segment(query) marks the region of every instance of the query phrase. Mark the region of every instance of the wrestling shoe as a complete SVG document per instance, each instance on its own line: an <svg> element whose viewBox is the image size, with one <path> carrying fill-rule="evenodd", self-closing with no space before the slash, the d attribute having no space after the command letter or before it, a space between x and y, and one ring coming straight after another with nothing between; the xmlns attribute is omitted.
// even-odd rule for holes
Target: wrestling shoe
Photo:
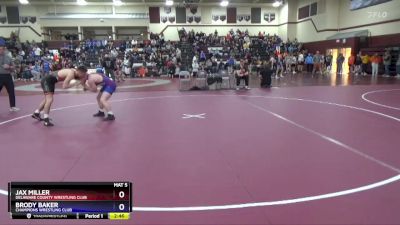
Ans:
<svg viewBox="0 0 400 225"><path fill-rule="evenodd" d="M111 121L115 120L115 116L112 114L107 114L109 115L102 120L107 121Z"/></svg>
<svg viewBox="0 0 400 225"><path fill-rule="evenodd" d="M10 112L16 112L20 110L20 109L16 107L12 107L8 110L10 110Z"/></svg>
<svg viewBox="0 0 400 225"><path fill-rule="evenodd" d="M42 121L42 118L40 117L40 113L34 113L30 116L33 118L39 121Z"/></svg>
<svg viewBox="0 0 400 225"><path fill-rule="evenodd" d="M50 122L50 118L46 118L42 120L44 121L44 126L49 126L47 127L51 126L54 126L54 124Z"/></svg>
<svg viewBox="0 0 400 225"><path fill-rule="evenodd" d="M97 113L92 116L95 117L104 117L105 115L105 113L100 111L97 112Z"/></svg>

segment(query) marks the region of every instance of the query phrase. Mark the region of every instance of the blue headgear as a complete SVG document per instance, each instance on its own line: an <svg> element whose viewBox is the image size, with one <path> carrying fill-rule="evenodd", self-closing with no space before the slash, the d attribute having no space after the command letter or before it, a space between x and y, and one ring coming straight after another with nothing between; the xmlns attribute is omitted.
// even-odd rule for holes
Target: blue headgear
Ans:
<svg viewBox="0 0 400 225"><path fill-rule="evenodd" d="M104 72L102 68L97 68L96 71L96 73L100 74L104 74Z"/></svg>

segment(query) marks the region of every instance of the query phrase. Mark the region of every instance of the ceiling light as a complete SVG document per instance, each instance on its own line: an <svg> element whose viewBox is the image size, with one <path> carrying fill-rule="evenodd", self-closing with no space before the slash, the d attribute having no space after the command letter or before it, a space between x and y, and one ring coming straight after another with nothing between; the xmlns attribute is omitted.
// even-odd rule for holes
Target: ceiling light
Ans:
<svg viewBox="0 0 400 225"><path fill-rule="evenodd" d="M113 0L113 4L116 6L120 6L124 4L121 0Z"/></svg>
<svg viewBox="0 0 400 225"><path fill-rule="evenodd" d="M281 6L282 2L283 1L280 1L276 0L272 5L273 7L277 7Z"/></svg>
<svg viewBox="0 0 400 225"><path fill-rule="evenodd" d="M170 6L172 6L174 3L174 1L172 0L166 0L165 5Z"/></svg>
<svg viewBox="0 0 400 225"><path fill-rule="evenodd" d="M27 0L19 0L19 3L24 5L29 4L29 1Z"/></svg>
<svg viewBox="0 0 400 225"><path fill-rule="evenodd" d="M220 5L223 7L227 7L229 5L229 1L225 0L221 1Z"/></svg>
<svg viewBox="0 0 400 225"><path fill-rule="evenodd" d="M77 0L77 4L80 5L87 5L87 4L86 0Z"/></svg>

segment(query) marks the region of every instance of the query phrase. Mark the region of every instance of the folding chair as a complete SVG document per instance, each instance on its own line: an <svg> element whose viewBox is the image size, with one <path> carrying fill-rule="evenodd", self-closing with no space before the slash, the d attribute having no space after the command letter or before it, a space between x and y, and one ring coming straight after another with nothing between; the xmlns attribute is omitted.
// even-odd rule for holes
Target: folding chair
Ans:
<svg viewBox="0 0 400 225"><path fill-rule="evenodd" d="M205 71L203 70L199 70L197 74L197 77L195 79L195 86L200 87L198 88L203 88L207 87L207 75Z"/></svg>
<svg viewBox="0 0 400 225"><path fill-rule="evenodd" d="M221 70L220 73L221 78L222 76L222 81L221 88L231 89L232 88L231 83L231 78L227 71L225 70Z"/></svg>
<svg viewBox="0 0 400 225"><path fill-rule="evenodd" d="M191 80L190 73L187 71L180 71L178 76L179 78L179 90L181 91L190 90L191 86Z"/></svg>

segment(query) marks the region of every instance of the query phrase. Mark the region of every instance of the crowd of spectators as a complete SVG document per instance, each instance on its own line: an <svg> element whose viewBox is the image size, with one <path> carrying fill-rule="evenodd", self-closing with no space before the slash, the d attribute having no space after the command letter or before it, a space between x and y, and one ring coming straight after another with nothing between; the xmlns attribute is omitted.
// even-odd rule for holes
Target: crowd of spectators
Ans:
<svg viewBox="0 0 400 225"><path fill-rule="evenodd" d="M40 43L30 42L20 43L14 38L9 40L12 44L11 51L15 66L14 78L27 81L39 80L45 75L53 71L64 68L68 68L83 64L93 68L101 67L105 69L107 75L118 81L123 81L126 76L138 77L167 75L171 77L177 76L180 71L190 71L195 77L199 71L204 71L208 74L216 73L222 69L237 73L243 73L260 72L261 66L267 62L271 66L275 78L281 78L286 73L294 73L306 71L310 73L318 73L323 74L332 72L343 73L344 62L347 61L350 69L350 73L366 75L367 71L367 65L371 63L372 75L376 76L378 72L378 64L383 63L385 67L385 75L388 75L391 58L389 51L382 57L375 55L369 56L361 53L350 56L347 60L340 54L334 59L331 53L323 54L319 52L312 53L302 49L302 45L297 39L284 41L277 34L271 35L261 31L255 36L250 36L248 31L235 30L231 29L227 34L220 35L217 30L213 33L208 34L180 29L178 32L180 41L176 42L165 40L163 34L150 33L148 40L139 41L132 39L116 43L107 39L101 40L88 39L78 43L70 41L66 42L63 47L56 49L49 49L44 42ZM181 48L183 42L190 46L191 52ZM334 60L336 59L337 71L331 71ZM400 74L400 62L397 61L397 73ZM191 58L186 61L183 57Z"/></svg>

